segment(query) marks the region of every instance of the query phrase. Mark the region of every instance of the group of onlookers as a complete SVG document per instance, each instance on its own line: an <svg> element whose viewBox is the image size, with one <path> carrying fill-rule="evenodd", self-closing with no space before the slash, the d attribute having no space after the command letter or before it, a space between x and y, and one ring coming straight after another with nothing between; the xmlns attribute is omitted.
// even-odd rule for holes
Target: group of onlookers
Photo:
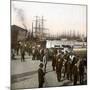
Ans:
<svg viewBox="0 0 90 90"><path fill-rule="evenodd" d="M79 55L77 55L71 52L66 51L65 53L58 49L59 50L55 50L54 48L53 52L52 61L52 68L54 72L55 70L57 77L57 81L59 82L63 79L65 79L70 80L73 84L74 85L80 84L80 85L84 84L86 76L85 78L85 71L87 68L86 62L87 62L86 58ZM43 75L41 76L40 74L42 73L39 71L38 70L38 75L40 75L39 77L39 83L42 87L44 85L41 85L45 82L43 82L45 80L42 80L42 83L40 81L41 78L44 77L45 73L47 72L46 67L47 64L49 59L49 54L47 51L43 57L43 62L47 62L45 64L41 63L39 64L41 65L39 69L44 67L44 71L42 68L42 71Z"/></svg>
<svg viewBox="0 0 90 90"><path fill-rule="evenodd" d="M52 67L53 71L55 71L57 76L57 80L59 83L62 79L66 79L69 80L73 82L73 85L77 85L79 80L79 84L83 84L84 82L85 76L84 74L86 69L87 71L87 61L86 57L83 57L79 55L74 54L76 53L65 51L64 53L63 51L59 49L55 49L55 48L51 50L47 49L48 48L34 47L30 47L27 49L26 50L25 46L21 46L23 47L20 47L21 61L22 62L26 61L25 60L25 54L27 51L28 55L32 55L32 60L40 60L40 62L41 62L39 66L40 68L38 70L38 75L39 87L43 87L45 73L47 72L47 67L48 61L50 61L51 59L52 63ZM12 49L11 54L12 54L12 58L16 57L15 56L15 51L16 50ZM18 52L17 53L18 55Z"/></svg>

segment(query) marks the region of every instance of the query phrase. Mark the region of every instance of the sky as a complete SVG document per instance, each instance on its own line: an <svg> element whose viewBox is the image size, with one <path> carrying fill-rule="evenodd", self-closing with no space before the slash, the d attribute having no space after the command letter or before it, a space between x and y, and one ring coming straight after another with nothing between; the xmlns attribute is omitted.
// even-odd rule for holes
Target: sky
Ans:
<svg viewBox="0 0 90 90"><path fill-rule="evenodd" d="M79 5L74 5L62 4L58 4L42 3L28 2L24 2L12 1L11 14L11 24L14 25L14 24L19 26L23 28L25 28L25 27L29 30L33 29L32 28L32 22L34 22L36 16L39 16L41 19L42 15L45 20L44 25L45 28L47 28L49 29L45 31L53 35L56 35L61 34L66 32L66 33L75 31L75 33L80 33L85 35L86 37L86 6L84 5L85 6Z"/></svg>

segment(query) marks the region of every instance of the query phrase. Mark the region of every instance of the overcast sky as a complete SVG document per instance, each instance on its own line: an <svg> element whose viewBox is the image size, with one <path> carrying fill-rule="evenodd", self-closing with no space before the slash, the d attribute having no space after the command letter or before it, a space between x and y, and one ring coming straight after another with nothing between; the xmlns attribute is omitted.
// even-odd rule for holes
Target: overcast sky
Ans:
<svg viewBox="0 0 90 90"><path fill-rule="evenodd" d="M77 34L78 33L81 33L85 35L86 35L86 6L74 5L58 4L42 3L28 2L24 2L12 1L12 7L11 11L12 9L11 16L12 20L11 23L12 25L15 24L19 26L24 28L22 24L22 22L23 20L25 24L27 28L27 29L31 30L32 26L32 22L35 18L35 16L39 16L41 17L43 16L46 21L44 22L44 26L50 30L47 31L51 34L60 34L64 32L64 31L66 32L75 30Z"/></svg>

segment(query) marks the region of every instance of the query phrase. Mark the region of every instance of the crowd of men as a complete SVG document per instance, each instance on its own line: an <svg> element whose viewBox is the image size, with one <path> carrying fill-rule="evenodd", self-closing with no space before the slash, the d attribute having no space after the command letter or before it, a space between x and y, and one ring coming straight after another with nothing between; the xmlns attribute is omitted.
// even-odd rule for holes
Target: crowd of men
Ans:
<svg viewBox="0 0 90 90"><path fill-rule="evenodd" d="M48 61L50 61L51 59L52 63L52 70L56 72L57 77L57 81L59 82L63 79L61 78L69 80L73 82L73 85L77 85L78 83L77 84L78 80L80 85L84 84L84 80L85 78L84 73L85 75L85 70L87 70L87 62L86 57L78 56L80 55L75 55L74 53L66 51L64 52L62 52L62 50L53 48L51 52L49 49L45 48L38 47L34 47L30 48L32 47L26 48L25 46L20 48L21 56L21 62L24 62L25 60L25 52L29 53L28 54L28 55L32 55L32 60L40 60L40 63L38 71L38 76L39 88L43 87L43 85L45 81L44 78L45 80L45 74L49 72L47 72L47 67ZM14 52L12 49L12 53ZM12 55L14 56L13 53ZM17 53L18 55L18 52Z"/></svg>
<svg viewBox="0 0 90 90"><path fill-rule="evenodd" d="M81 84L80 85L84 84L85 77L84 73L85 75L85 71L87 67L86 63L87 64L86 58L85 57L81 57L76 55L73 53L69 53L66 51L65 53L58 49L59 50L54 49L51 60L52 62L52 70L56 72L57 77L57 81L60 82L62 78L65 79L69 80L73 82L73 85ZM50 59L48 54L50 53L46 52L43 57L43 59L44 65L43 63L44 69L44 73L46 73L46 66L48 62L49 58ZM43 74L43 78L44 76L46 74ZM80 81L79 82L79 83L76 82Z"/></svg>

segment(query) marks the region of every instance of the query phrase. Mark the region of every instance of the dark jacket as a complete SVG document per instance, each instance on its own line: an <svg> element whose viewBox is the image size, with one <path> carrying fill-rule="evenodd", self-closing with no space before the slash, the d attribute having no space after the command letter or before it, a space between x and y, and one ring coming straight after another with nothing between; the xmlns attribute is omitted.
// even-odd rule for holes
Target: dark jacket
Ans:
<svg viewBox="0 0 90 90"><path fill-rule="evenodd" d="M73 69L73 75L76 76L78 75L78 69L76 65L77 64L74 64Z"/></svg>
<svg viewBox="0 0 90 90"><path fill-rule="evenodd" d="M44 83L44 76L45 74L41 68L39 68L38 71L38 79L39 83Z"/></svg>
<svg viewBox="0 0 90 90"><path fill-rule="evenodd" d="M69 61L67 63L67 73L70 73L70 65L71 65Z"/></svg>
<svg viewBox="0 0 90 90"><path fill-rule="evenodd" d="M52 62L52 66L56 66L56 55L53 55Z"/></svg>
<svg viewBox="0 0 90 90"><path fill-rule="evenodd" d="M84 61L80 61L79 68L79 73L82 74L84 73Z"/></svg>
<svg viewBox="0 0 90 90"><path fill-rule="evenodd" d="M61 57L57 59L56 64L56 70L57 74L59 71L60 73L63 65L63 57L62 59Z"/></svg>

